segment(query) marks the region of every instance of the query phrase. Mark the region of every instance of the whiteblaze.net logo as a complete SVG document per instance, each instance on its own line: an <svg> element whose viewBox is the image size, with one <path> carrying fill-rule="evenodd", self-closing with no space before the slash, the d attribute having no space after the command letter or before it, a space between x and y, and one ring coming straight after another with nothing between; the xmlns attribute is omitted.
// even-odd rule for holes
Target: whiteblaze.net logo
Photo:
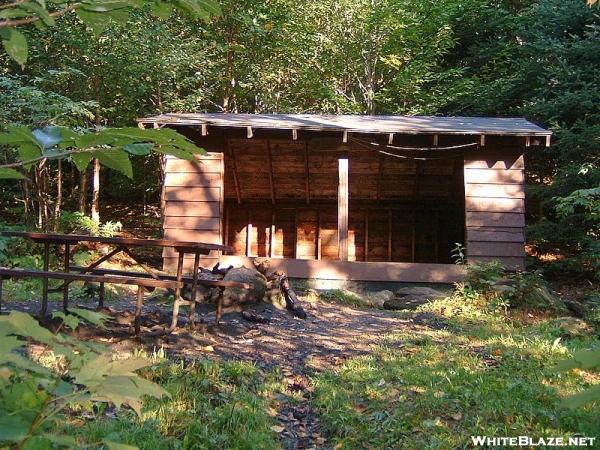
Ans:
<svg viewBox="0 0 600 450"><path fill-rule="evenodd" d="M479 447L544 447L548 446L559 447L592 447L596 441L596 437L585 437L579 436L566 438L562 437L555 437L533 438L529 436L503 437L477 436L471 436L472 446Z"/></svg>

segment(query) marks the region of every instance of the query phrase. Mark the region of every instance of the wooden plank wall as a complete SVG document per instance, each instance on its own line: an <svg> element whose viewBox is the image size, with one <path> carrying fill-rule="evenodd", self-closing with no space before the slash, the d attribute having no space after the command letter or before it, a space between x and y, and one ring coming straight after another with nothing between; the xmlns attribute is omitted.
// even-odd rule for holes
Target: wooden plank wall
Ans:
<svg viewBox="0 0 600 450"><path fill-rule="evenodd" d="M187 161L167 156L165 168L165 180L163 190L164 214L163 221L164 238L168 239L221 244L223 208L223 176L224 170L222 153L209 153L197 157L197 161ZM165 249L163 253L163 270L175 271L177 262L177 254L171 249ZM206 257L201 258L202 264L207 267L214 265L220 256L216 252ZM193 255L185 258L185 269L190 271L193 266Z"/></svg>
<svg viewBox="0 0 600 450"><path fill-rule="evenodd" d="M525 216L524 163L522 154L516 149L511 151L510 149L499 152L489 151L476 157L465 157L464 163L466 244L469 262L482 262L498 259L508 266L524 267L524 236Z"/></svg>
<svg viewBox="0 0 600 450"><path fill-rule="evenodd" d="M454 204L434 207L416 203L392 207L350 208L348 220L348 261L387 262L451 263L450 253L454 243L461 240L460 236L463 231L462 208ZM304 260L338 260L337 209L335 204L306 205L299 201L297 207L266 204L238 205L234 199L225 201L225 228L227 232L225 243L234 247L234 255L256 257L293 258ZM248 230L250 230L250 241L248 241Z"/></svg>

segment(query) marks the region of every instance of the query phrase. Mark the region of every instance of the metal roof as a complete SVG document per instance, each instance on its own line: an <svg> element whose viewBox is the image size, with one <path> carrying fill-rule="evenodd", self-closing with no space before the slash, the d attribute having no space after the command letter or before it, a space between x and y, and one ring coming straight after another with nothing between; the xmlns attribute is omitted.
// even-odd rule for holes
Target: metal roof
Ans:
<svg viewBox="0 0 600 450"><path fill-rule="evenodd" d="M522 118L464 117L366 115L321 115L279 114L242 114L220 113L169 113L150 117L137 119L141 123L157 123L161 125L172 125L193 126L205 125L215 127L249 127L257 129L288 129L322 131L343 131L359 133L439 134L480 135L549 136L552 132L544 129Z"/></svg>

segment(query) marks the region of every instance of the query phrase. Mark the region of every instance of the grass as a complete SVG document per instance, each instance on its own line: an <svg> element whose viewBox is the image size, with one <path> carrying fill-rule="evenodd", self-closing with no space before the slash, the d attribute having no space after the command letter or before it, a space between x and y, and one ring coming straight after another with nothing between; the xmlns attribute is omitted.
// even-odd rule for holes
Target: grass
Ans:
<svg viewBox="0 0 600 450"><path fill-rule="evenodd" d="M573 350L588 347L599 343L593 336L563 341L560 329L554 327L551 317L525 324L521 319L487 315L449 299L428 305L423 311L441 317L445 312L448 329L440 330L424 327L390 334L370 356L351 359L337 369L316 376L314 402L335 448L352 449L379 448L435 449L470 448L470 435L502 436L567 436L580 433L586 436L598 436L600 409L589 406L576 411L561 410L560 403L562 398L600 380L596 373L577 371L563 374L553 371L553 364L569 356Z"/></svg>
<svg viewBox="0 0 600 450"><path fill-rule="evenodd" d="M171 394L173 398L147 402L144 411L144 418L140 421L131 411L119 410L115 417L99 412L97 418L83 422L77 419L72 423L69 431L77 436L80 441L92 446L104 439L137 446L141 449L269 449L278 448L276 433L270 429L274 424L272 404L275 400L273 396L279 385L276 375L264 377L252 364L240 362L217 363L207 360L199 360L187 365L183 363L163 362L146 371L146 377L162 385Z"/></svg>

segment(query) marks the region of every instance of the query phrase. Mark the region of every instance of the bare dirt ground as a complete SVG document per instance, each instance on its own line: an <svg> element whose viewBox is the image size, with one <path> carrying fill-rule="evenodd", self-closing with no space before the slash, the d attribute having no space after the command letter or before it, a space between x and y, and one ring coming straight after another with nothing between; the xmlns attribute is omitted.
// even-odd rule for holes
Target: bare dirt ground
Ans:
<svg viewBox="0 0 600 450"><path fill-rule="evenodd" d="M78 332L80 338L104 341L119 351L130 351L141 346L150 351L163 347L170 357L191 360L204 357L213 359L250 361L265 372L278 368L284 377L289 395L301 393L303 401L288 401L285 394L279 399L281 407L277 415L282 446L286 449L324 448L318 417L309 402L312 391L309 378L311 374L336 367L349 358L367 354L388 334L398 330L415 329L425 326L439 326L421 315L403 318L396 313L374 309L360 309L337 304L320 302L312 303L302 302L309 317L304 320L293 317L288 311L280 310L269 304L260 304L244 309L255 313L266 319L269 323L257 323L246 321L238 311L224 314L219 326L214 326L214 305L201 305L198 312L197 330L191 331L187 325L187 320L182 317L179 329L171 335L160 337L148 337L148 329L159 324L167 324L170 312L168 305L146 302L141 337L135 339L127 322L131 322L132 302L123 300L109 304L113 318L107 330L82 327ZM9 309L34 309L20 302L8 304ZM73 302L83 307L94 308L94 302ZM59 310L61 306L59 302L50 302L50 310Z"/></svg>

